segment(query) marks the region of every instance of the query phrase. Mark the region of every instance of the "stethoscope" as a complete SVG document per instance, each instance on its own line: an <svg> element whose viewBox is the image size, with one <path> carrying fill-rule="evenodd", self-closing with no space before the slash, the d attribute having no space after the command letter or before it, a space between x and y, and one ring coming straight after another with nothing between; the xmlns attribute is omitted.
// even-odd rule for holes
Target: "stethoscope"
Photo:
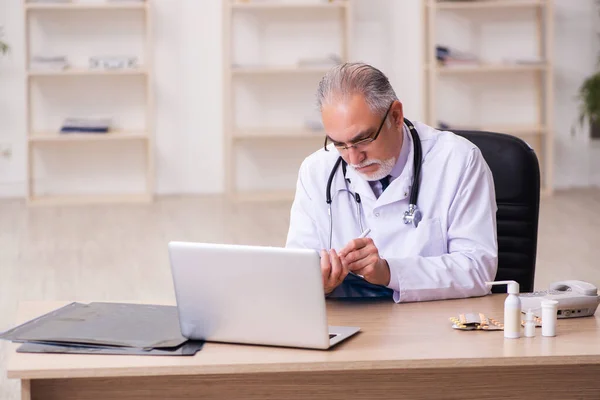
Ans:
<svg viewBox="0 0 600 400"><path fill-rule="evenodd" d="M421 142L417 131L413 124L408 119L404 118L404 121L410 132L413 141L414 155L413 164L414 168L413 181L410 192L410 196L408 210L404 212L403 219L404 224L411 224L415 227L417 227L422 218L422 214L417 205L417 201L419 192L420 180L420 174L422 163L422 151ZM331 187L334 177L341 163L344 178L346 175L347 164L340 155L332 169L328 179L326 193L326 201L328 205L328 211L330 226L329 233L329 247L331 249L333 229L332 204ZM346 189L351 194L355 201L357 206L357 212L359 219L359 224L361 232L363 231L360 207L361 209L361 199L359 193L353 193ZM348 183L345 178L346 188Z"/></svg>

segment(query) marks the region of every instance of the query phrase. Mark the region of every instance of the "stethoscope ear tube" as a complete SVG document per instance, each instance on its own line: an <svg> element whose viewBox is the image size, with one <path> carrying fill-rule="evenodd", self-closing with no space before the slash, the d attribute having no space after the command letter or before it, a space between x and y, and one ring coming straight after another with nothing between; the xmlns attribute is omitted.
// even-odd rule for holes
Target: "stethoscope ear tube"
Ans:
<svg viewBox="0 0 600 400"><path fill-rule="evenodd" d="M343 160L341 155L337 160L332 170L328 179L327 185L326 196L326 201L328 205L328 212L330 225L329 234L329 244L328 249L331 250L332 243L333 225L332 209L331 204L332 204L331 189L332 182L338 167Z"/></svg>
<svg viewBox="0 0 600 400"><path fill-rule="evenodd" d="M332 170L328 179L326 193L326 200L327 204L331 205L332 201L331 194L331 188L332 182L338 167L343 160L341 156L337 159L337 160ZM331 206L329 209L329 213L331 214Z"/></svg>

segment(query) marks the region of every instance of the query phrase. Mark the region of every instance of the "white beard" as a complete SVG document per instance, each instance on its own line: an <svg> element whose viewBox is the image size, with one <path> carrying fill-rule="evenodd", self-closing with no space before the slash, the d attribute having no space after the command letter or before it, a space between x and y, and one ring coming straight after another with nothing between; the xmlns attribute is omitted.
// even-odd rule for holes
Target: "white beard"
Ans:
<svg viewBox="0 0 600 400"><path fill-rule="evenodd" d="M392 170L396 163L396 157L391 158L386 160L366 160L361 163L356 165L347 164L354 169L356 173L368 181L376 181L381 179L385 177L390 174ZM372 164L376 164L380 166L378 170L370 174L361 173L355 168L362 168Z"/></svg>

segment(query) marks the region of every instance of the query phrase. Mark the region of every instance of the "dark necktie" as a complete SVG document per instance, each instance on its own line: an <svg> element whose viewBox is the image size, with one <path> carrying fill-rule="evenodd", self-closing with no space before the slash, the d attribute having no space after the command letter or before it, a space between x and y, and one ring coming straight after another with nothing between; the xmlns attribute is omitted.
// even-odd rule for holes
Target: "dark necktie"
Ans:
<svg viewBox="0 0 600 400"><path fill-rule="evenodd" d="M387 176L379 180L382 185L382 192L386 190L386 189L389 185L390 181L390 175Z"/></svg>

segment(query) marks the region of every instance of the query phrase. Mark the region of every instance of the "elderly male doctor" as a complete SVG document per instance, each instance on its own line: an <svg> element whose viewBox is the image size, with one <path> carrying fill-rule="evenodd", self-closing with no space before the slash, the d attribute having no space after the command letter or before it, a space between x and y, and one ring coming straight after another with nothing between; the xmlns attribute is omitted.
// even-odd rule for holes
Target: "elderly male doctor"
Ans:
<svg viewBox="0 0 600 400"><path fill-rule="evenodd" d="M496 204L492 175L478 148L470 142L450 132L440 131L421 123L404 119L403 107L385 75L377 69L366 64L355 63L336 66L324 76L319 85L317 97L329 145L307 157L302 164L299 172L295 197L291 211L286 247L314 249L321 252L321 267L325 292L328 297L392 297L395 302L405 302L481 296L491 292L484 282L494 280L497 269ZM419 175L416 223L404 218L409 205L415 171L415 139L408 124L414 126L421 148L421 170ZM327 186L330 178L331 207L329 211ZM371 232L364 238L358 237L368 228Z"/></svg>

